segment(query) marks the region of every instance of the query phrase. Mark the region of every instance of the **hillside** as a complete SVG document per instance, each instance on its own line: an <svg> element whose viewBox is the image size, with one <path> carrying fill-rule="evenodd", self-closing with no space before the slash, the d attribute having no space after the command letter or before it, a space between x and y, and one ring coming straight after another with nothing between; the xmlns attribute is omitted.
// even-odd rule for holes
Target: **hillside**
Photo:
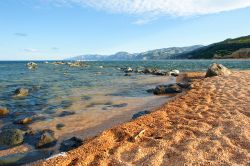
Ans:
<svg viewBox="0 0 250 166"><path fill-rule="evenodd" d="M194 45L196 46L184 47L174 47L159 49L152 50L140 53L131 53L133 54L126 52L119 52L115 54L111 55L82 55L67 59L68 60L76 60L95 61L113 61L132 60L156 60L175 59L179 55L183 53L189 52L202 47L201 45Z"/></svg>
<svg viewBox="0 0 250 166"><path fill-rule="evenodd" d="M250 52L249 54L250 44L250 36L243 36L245 37L241 37L233 39L228 39L224 41L206 46L192 51L191 52L183 53L177 57L179 58L177 59L209 59L216 58L214 59L231 58L250 58Z"/></svg>

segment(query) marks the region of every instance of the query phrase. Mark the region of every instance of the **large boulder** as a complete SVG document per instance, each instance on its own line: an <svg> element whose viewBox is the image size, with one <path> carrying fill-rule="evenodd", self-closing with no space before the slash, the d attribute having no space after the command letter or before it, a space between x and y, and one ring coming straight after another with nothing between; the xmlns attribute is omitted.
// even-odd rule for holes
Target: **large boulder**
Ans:
<svg viewBox="0 0 250 166"><path fill-rule="evenodd" d="M182 92L182 88L177 84L172 84L168 85L160 85L156 87L153 91L154 94L156 95L169 94L176 93L180 93Z"/></svg>
<svg viewBox="0 0 250 166"><path fill-rule="evenodd" d="M55 145L57 141L54 136L54 133L49 131L44 131L40 136L38 139L37 143L36 144L36 148L46 148L51 147Z"/></svg>
<svg viewBox="0 0 250 166"><path fill-rule="evenodd" d="M13 146L18 145L22 143L24 139L24 136L25 132L19 129L15 128L4 128L0 134L0 145L2 145Z"/></svg>
<svg viewBox="0 0 250 166"><path fill-rule="evenodd" d="M213 63L208 69L205 77L221 76L227 76L231 74L231 71L227 68L221 64Z"/></svg>
<svg viewBox="0 0 250 166"><path fill-rule="evenodd" d="M61 143L60 150L61 151L66 152L70 150L74 149L82 145L83 143L84 142L80 139L76 137L73 137L67 140L65 140Z"/></svg>
<svg viewBox="0 0 250 166"><path fill-rule="evenodd" d="M14 93L15 95L15 97L23 97L28 95L29 91L29 89L23 88L20 88L16 89Z"/></svg>
<svg viewBox="0 0 250 166"><path fill-rule="evenodd" d="M9 110L8 109L4 107L0 107L0 116L6 116L9 112Z"/></svg>

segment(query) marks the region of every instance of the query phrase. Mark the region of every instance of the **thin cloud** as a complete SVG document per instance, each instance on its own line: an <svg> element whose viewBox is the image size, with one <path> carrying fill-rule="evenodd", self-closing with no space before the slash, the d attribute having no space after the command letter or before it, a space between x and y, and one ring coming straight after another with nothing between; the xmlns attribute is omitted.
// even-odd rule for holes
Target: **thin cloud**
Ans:
<svg viewBox="0 0 250 166"><path fill-rule="evenodd" d="M18 33L14 33L15 36L26 37L29 35L25 33L21 33L17 32Z"/></svg>
<svg viewBox="0 0 250 166"><path fill-rule="evenodd" d="M22 49L26 52L31 53L35 53L39 52L39 50L32 48L24 48L26 49Z"/></svg>
<svg viewBox="0 0 250 166"><path fill-rule="evenodd" d="M234 10L242 8L250 7L250 0L191 0L134 0L53 0L53 3L60 4L61 6L66 5L71 6L76 5L87 6L98 9L98 10L102 10L114 13L123 13L135 15L139 15L152 14L156 16L162 15L181 16L179 17L188 16L193 16L209 14L217 13L227 11ZM52 0L46 0L47 2L50 1L52 2Z"/></svg>
<svg viewBox="0 0 250 166"><path fill-rule="evenodd" d="M59 50L59 48L57 47L53 47L50 49L55 50Z"/></svg>

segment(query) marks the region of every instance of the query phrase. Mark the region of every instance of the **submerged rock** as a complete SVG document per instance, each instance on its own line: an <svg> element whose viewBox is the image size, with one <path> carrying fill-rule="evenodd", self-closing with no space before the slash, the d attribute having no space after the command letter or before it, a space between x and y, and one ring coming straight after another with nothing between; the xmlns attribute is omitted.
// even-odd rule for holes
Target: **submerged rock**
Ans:
<svg viewBox="0 0 250 166"><path fill-rule="evenodd" d="M68 111L62 111L59 115L59 117L63 117L71 115L74 115L75 113L76 112Z"/></svg>
<svg viewBox="0 0 250 166"><path fill-rule="evenodd" d="M56 127L59 131L60 130L64 127L66 126L64 125L66 124L60 123L56 125Z"/></svg>
<svg viewBox="0 0 250 166"><path fill-rule="evenodd" d="M35 69L39 66L37 64L33 62L30 62L25 65L29 68L28 69L32 70L30 69Z"/></svg>
<svg viewBox="0 0 250 166"><path fill-rule="evenodd" d="M154 93L154 90L156 89L150 89L146 90L148 93Z"/></svg>
<svg viewBox="0 0 250 166"><path fill-rule="evenodd" d="M16 89L14 93L16 97L24 97L28 95L29 94L29 90L25 88L19 88L17 89Z"/></svg>
<svg viewBox="0 0 250 166"><path fill-rule="evenodd" d="M9 112L9 110L5 107L0 107L0 116L6 116Z"/></svg>
<svg viewBox="0 0 250 166"><path fill-rule="evenodd" d="M0 159L0 165L3 166L3 165L8 166L14 166L25 165L29 164L38 160L44 159L50 156L53 152L54 151L48 150L44 151L40 150L42 151L35 151L19 153L17 151L17 153L4 156L1 156Z"/></svg>
<svg viewBox="0 0 250 166"><path fill-rule="evenodd" d="M137 113L135 113L132 117L132 119L135 119L147 114L152 113L150 111L144 110L146 111L141 111Z"/></svg>
<svg viewBox="0 0 250 166"><path fill-rule="evenodd" d="M80 139L76 137L73 137L67 140L65 140L61 143L60 150L61 151L66 152L70 150L74 149L82 145L83 143L84 142Z"/></svg>
<svg viewBox="0 0 250 166"><path fill-rule="evenodd" d="M119 108L128 106L128 104L127 103L124 103L120 104L116 104L112 105L112 107Z"/></svg>
<svg viewBox="0 0 250 166"><path fill-rule="evenodd" d="M213 63L208 69L206 74L205 77L221 76L227 76L231 74L231 71L227 68L221 64Z"/></svg>
<svg viewBox="0 0 250 166"><path fill-rule="evenodd" d="M19 129L15 128L4 128L0 134L0 145L2 145L13 146L18 145L22 143L24 139L24 136L25 132Z"/></svg>
<svg viewBox="0 0 250 166"><path fill-rule="evenodd" d="M55 145L57 141L54 136L54 133L49 131L44 131L38 139L38 142L36 144L36 148L46 148L51 147Z"/></svg>
<svg viewBox="0 0 250 166"><path fill-rule="evenodd" d="M133 76L131 74L127 73L123 76Z"/></svg>

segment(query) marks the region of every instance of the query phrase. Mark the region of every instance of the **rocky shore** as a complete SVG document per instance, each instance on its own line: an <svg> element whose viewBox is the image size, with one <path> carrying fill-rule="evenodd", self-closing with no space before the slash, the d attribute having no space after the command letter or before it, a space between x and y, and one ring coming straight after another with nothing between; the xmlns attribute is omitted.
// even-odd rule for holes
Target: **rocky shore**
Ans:
<svg viewBox="0 0 250 166"><path fill-rule="evenodd" d="M135 116L133 121L114 127L112 129L102 132L99 136L86 140L84 144L77 148L66 153L60 154L47 160L34 163L34 165L144 165L142 164L151 165L248 165L250 160L249 152L250 150L250 111L250 102L249 98L250 92L250 71L234 71L232 72L217 64L212 64L206 73L188 73L180 75L177 79L190 83L188 86L189 90L163 106L158 110L152 113L148 112L139 113ZM169 86L160 86L161 92L169 92L164 89Z"/></svg>

